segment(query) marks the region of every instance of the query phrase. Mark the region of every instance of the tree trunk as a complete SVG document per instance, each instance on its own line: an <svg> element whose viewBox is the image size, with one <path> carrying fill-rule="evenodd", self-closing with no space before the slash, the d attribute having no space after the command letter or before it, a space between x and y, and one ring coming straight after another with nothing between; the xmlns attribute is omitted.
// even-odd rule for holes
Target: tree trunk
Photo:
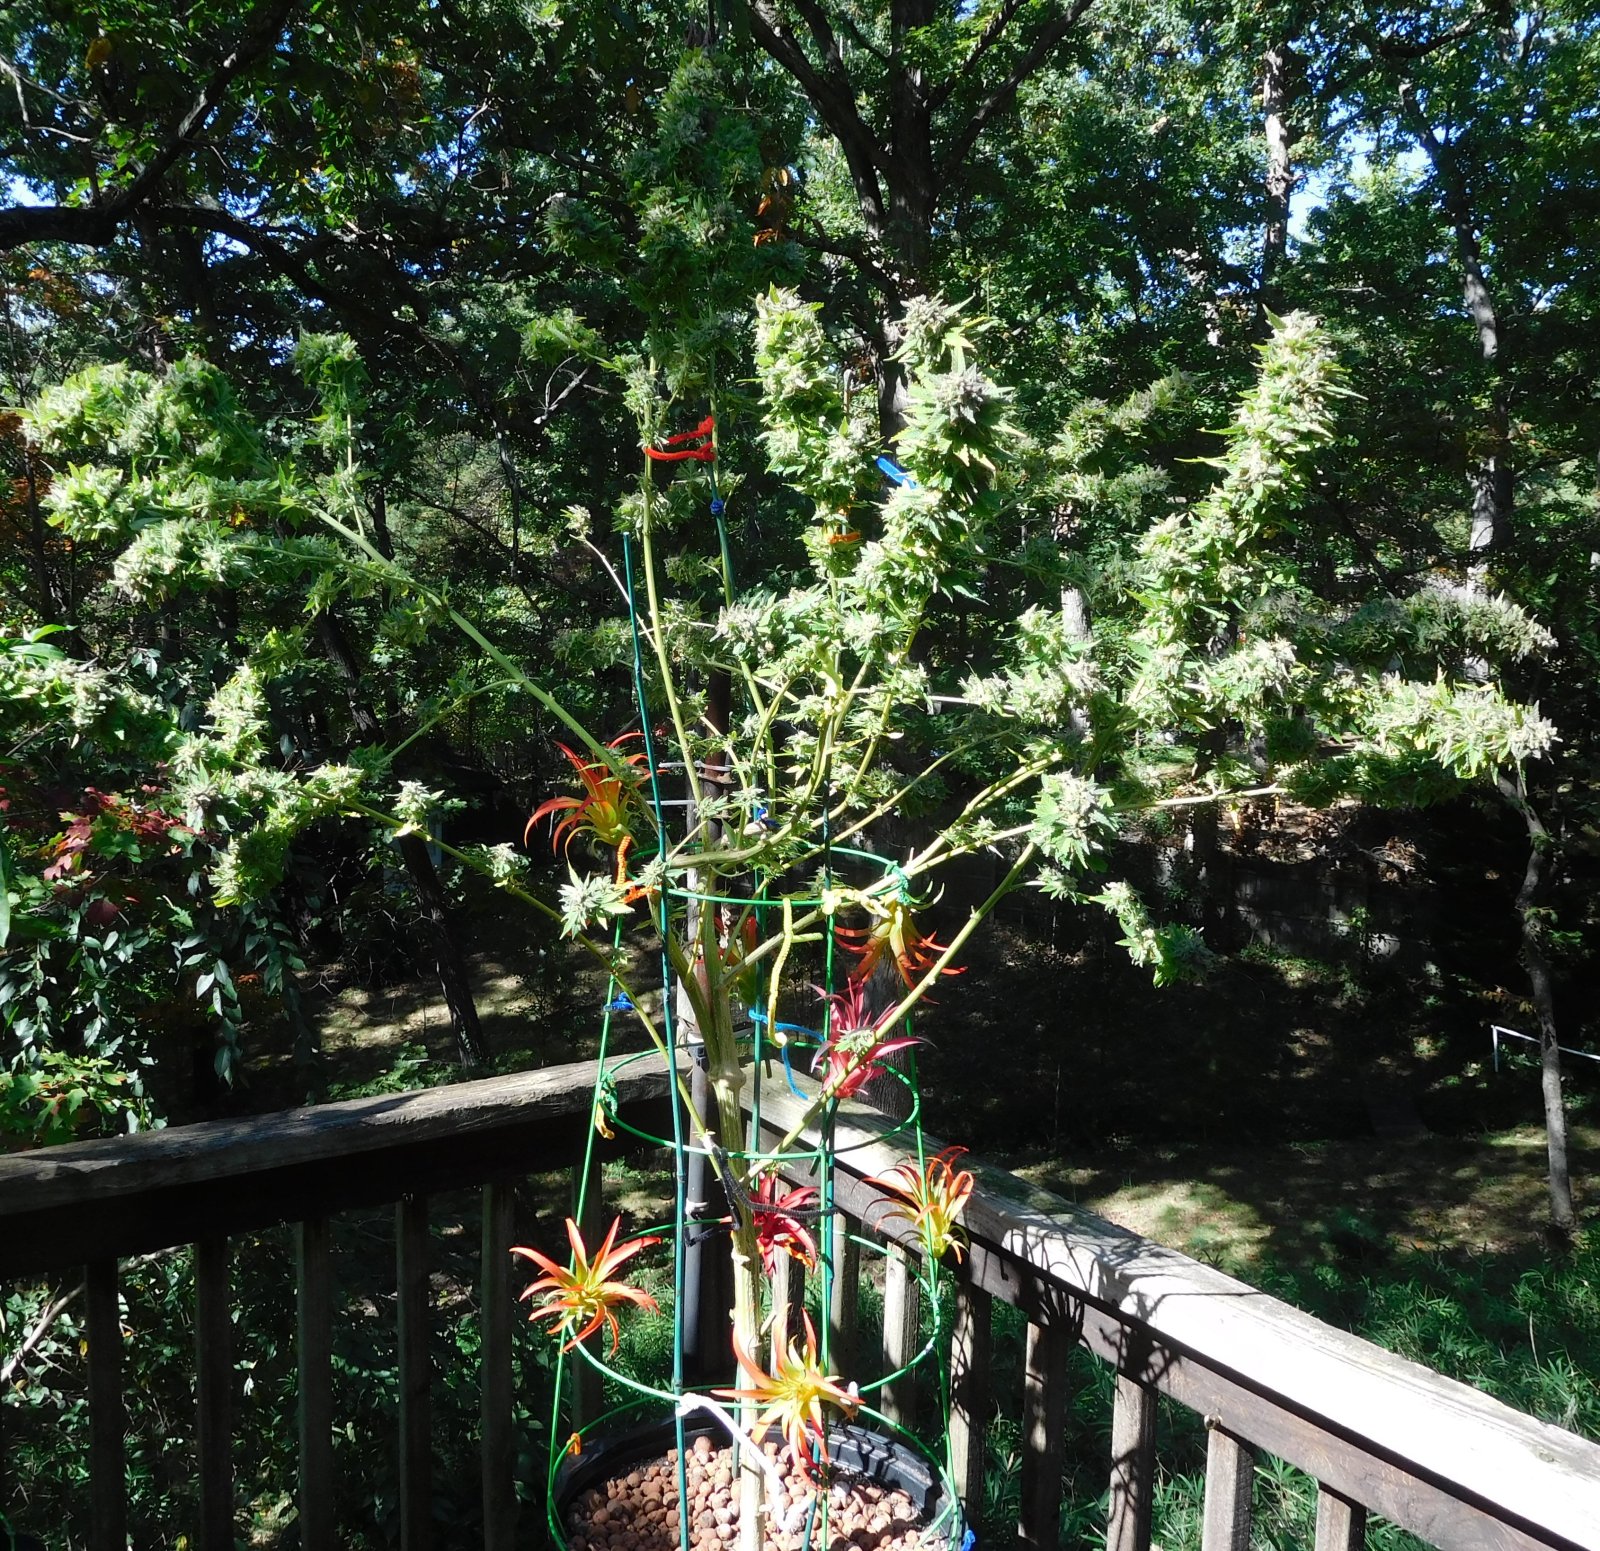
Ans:
<svg viewBox="0 0 1600 1551"><path fill-rule="evenodd" d="M938 203L930 105L924 71L907 50L908 37L935 21L931 0L894 0L891 9L891 46L888 86L891 154L883 183L887 207L881 241L897 314L903 314L907 302L924 291L931 256L933 220ZM905 373L890 349L881 353L878 365L880 430L889 443L904 426L907 407Z"/></svg>
<svg viewBox="0 0 1600 1551"><path fill-rule="evenodd" d="M401 837L397 844L429 924L438 976L449 1015L459 1060L462 1066L475 1067L487 1060L488 1052L472 993L469 972L451 921L448 903L424 839L414 834ZM344 681L351 714L358 736L383 742L383 725L362 692L360 665L336 618L325 611L316 617L318 636L328 657Z"/></svg>
<svg viewBox="0 0 1600 1551"><path fill-rule="evenodd" d="M470 976L450 919L448 904L424 839L415 833L399 838L398 845L431 928L438 976L452 1025L459 1062L466 1067L480 1066L488 1059L488 1052L472 993Z"/></svg>
<svg viewBox="0 0 1600 1551"><path fill-rule="evenodd" d="M374 543L385 559L393 561L394 555L393 541L389 525L386 487L381 479L372 484L369 511L373 526Z"/></svg>
<svg viewBox="0 0 1600 1551"><path fill-rule="evenodd" d="M1561 1057L1555 1016L1553 978L1543 940L1554 879L1555 843L1529 800L1521 777L1515 783L1503 776L1496 782L1503 797L1525 822L1529 841L1528 864L1516 901L1521 930L1521 957L1528 976L1539 1027L1542 1090L1549 1168L1550 1228L1552 1237L1564 1243L1570 1240L1576 1227L1570 1177L1562 1086Z"/></svg>
<svg viewBox="0 0 1600 1551"><path fill-rule="evenodd" d="M1297 176L1293 164L1293 148L1302 136L1287 121L1299 91L1299 58L1287 42L1268 49L1263 56L1262 103L1268 162L1265 184L1264 227L1256 310L1256 332L1264 339L1271 331L1270 314L1283 310L1275 280L1287 249L1290 202Z"/></svg>
<svg viewBox="0 0 1600 1551"><path fill-rule="evenodd" d="M1443 207L1452 227L1461 270L1463 296L1476 336L1479 354L1489 385L1489 407L1480 431L1482 447L1469 475L1471 519L1469 586L1486 591L1493 554L1509 539L1514 511L1514 487L1510 440L1510 407L1504 371L1502 325L1483 264L1478 225L1453 142L1434 133L1409 89L1401 88L1401 107L1438 180ZM1554 880L1554 841L1528 798L1520 772L1515 782L1498 776L1497 789L1524 821L1529 841L1529 857L1516 904L1520 923L1521 955L1540 1028L1541 1076L1549 1166L1550 1224L1552 1237L1569 1241L1575 1226L1569 1168L1552 975L1544 944L1547 902ZM1469 676L1487 678L1488 663L1476 659L1465 664Z"/></svg>
<svg viewBox="0 0 1600 1551"><path fill-rule="evenodd" d="M1469 477L1471 496L1473 574L1481 584L1490 554L1503 545L1510 533L1514 499L1514 483L1510 441L1510 410L1504 374L1502 321L1483 265L1480 233L1454 143L1437 135L1423 117L1414 97L1403 89L1400 101L1413 133L1429 159L1437 179L1444 211L1451 225L1461 270L1463 298L1474 329L1489 388L1487 411L1479 430L1480 450Z"/></svg>

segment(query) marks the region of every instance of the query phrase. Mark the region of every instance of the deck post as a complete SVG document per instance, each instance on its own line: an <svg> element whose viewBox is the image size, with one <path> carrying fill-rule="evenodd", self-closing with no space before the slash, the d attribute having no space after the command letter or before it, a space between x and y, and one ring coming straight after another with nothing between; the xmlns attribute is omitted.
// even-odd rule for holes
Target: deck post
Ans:
<svg viewBox="0 0 1600 1551"><path fill-rule="evenodd" d="M510 1181L492 1181L482 1188L481 1397L481 1452L484 1517L484 1551L510 1551L514 1545L517 1516L514 1473L511 1262L509 1252L514 1230L514 1187Z"/></svg>
<svg viewBox="0 0 1600 1551"><path fill-rule="evenodd" d="M1017 1532L1020 1545L1038 1551L1051 1551L1058 1545L1063 1465L1062 1447L1067 1393L1067 1366L1071 1348L1070 1327L1058 1317L1042 1323L1030 1322L1027 1332L1024 1373L1020 1512Z"/></svg>
<svg viewBox="0 0 1600 1551"><path fill-rule="evenodd" d="M1252 1527L1254 1456L1249 1446L1222 1428L1214 1418L1208 1418L1208 1444L1201 1551L1249 1551Z"/></svg>
<svg viewBox="0 0 1600 1551"><path fill-rule="evenodd" d="M332 1339L333 1305L329 1220L321 1217L298 1222L294 1229L297 1293L296 1331L299 1455L298 1486L298 1525L303 1551L335 1551L333 1508L333 1468Z"/></svg>
<svg viewBox="0 0 1600 1551"><path fill-rule="evenodd" d="M985 1463L985 1434L990 1402L991 1329L991 1295L964 1276L957 1279L951 1353L949 1446L953 1482L973 1528L977 1529L983 1498Z"/></svg>
<svg viewBox="0 0 1600 1551"><path fill-rule="evenodd" d="M1154 1477L1155 1390L1122 1372L1117 1375L1113 1413L1111 1489L1106 1542L1107 1551L1150 1551Z"/></svg>
<svg viewBox="0 0 1600 1551"><path fill-rule="evenodd" d="M411 1194L398 1201L396 1209L397 1269L397 1309L400 1399L400 1537L402 1551L427 1551L431 1538L431 1465L428 1266L428 1197Z"/></svg>
<svg viewBox="0 0 1600 1551"><path fill-rule="evenodd" d="M127 1539L126 1466L124 1442L126 1423L122 1383L122 1336L118 1297L118 1267L114 1258L90 1263L85 1272L89 1373L91 1543L96 1551L125 1551Z"/></svg>
<svg viewBox="0 0 1600 1551"><path fill-rule="evenodd" d="M198 1540L202 1551L235 1551L232 1448L232 1388L233 1366L229 1244L225 1236L210 1235L195 1244L197 1375L197 1434L200 1524Z"/></svg>
<svg viewBox="0 0 1600 1551"><path fill-rule="evenodd" d="M1362 1551L1365 1541L1366 1508L1319 1484L1315 1536L1315 1551Z"/></svg>
<svg viewBox="0 0 1600 1551"><path fill-rule="evenodd" d="M917 1259L902 1245L892 1242L887 1247L883 1325L883 1360L885 1373L893 1373L909 1364L920 1348L921 1286ZM908 1428L915 1426L918 1401L917 1374L913 1369L883 1387L881 1409L891 1421Z"/></svg>

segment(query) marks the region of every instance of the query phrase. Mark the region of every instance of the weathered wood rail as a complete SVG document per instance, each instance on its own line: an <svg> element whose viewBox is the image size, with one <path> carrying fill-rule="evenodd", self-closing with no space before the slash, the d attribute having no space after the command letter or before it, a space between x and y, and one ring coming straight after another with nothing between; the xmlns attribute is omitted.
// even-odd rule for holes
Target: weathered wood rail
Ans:
<svg viewBox="0 0 1600 1551"><path fill-rule="evenodd" d="M1163 1394L1204 1416L1209 1431L1202 1551L1247 1551L1255 1456L1277 1455L1319 1482L1316 1551L1354 1551L1374 1510L1444 1551L1600 1550L1600 1448L1321 1323L1235 1280L1128 1233L999 1171L983 1169L966 1217L973 1242L958 1287L952 1345L954 1456L963 1497L982 1501L992 1300L1014 1304L1027 1315L1019 1544L1056 1545L1069 1351L1077 1342L1116 1367L1108 1551L1148 1551L1155 1472L1155 1402ZM207 1551L232 1551L235 1539L231 1419L234 1396L228 1296L229 1236L284 1222L296 1225L300 1541L307 1551L338 1545L332 1514L332 1273L328 1219L339 1210L395 1203L401 1407L399 1438L402 1546L419 1551L429 1543L428 1196L451 1188L483 1191L481 1434L485 1548L540 1543L541 1526L518 1522L511 1429L511 1186L517 1177L570 1164L589 1125L593 1066L578 1066L0 1158L0 1279L85 1269L91 1433L91 1546L122 1551L127 1544L118 1259L187 1243L196 1246L196 1361L201 1519L192 1542ZM854 1111L840 1122L839 1256L879 1195L865 1180L899 1160L875 1115ZM916 1245L890 1245L885 1274L884 1361L896 1367L917 1345ZM659 1129L664 1123L665 1077L635 1070L618 1080L620 1108L629 1119ZM855 1274L840 1275L830 1316L840 1351L855 1339ZM799 1113L793 1094L767 1089L762 1116L774 1139ZM909 1381L884 1396L888 1414L908 1418L918 1401Z"/></svg>

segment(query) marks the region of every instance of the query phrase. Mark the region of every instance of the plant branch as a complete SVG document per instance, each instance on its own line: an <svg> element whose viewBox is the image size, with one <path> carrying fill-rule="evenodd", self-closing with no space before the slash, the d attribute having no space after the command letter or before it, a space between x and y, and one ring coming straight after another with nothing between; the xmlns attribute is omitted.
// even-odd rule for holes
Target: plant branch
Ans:
<svg viewBox="0 0 1600 1551"><path fill-rule="evenodd" d="M56 1320L85 1290L86 1282L80 1282L54 1299L30 1328L18 1348L0 1369L0 1388L10 1384L14 1374L18 1373L26 1360L45 1337Z"/></svg>

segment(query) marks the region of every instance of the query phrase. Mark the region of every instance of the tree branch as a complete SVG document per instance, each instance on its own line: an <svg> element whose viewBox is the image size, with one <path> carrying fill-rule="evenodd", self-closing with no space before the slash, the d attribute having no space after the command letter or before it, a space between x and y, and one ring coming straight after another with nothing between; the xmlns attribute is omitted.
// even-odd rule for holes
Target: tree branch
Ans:
<svg viewBox="0 0 1600 1551"><path fill-rule="evenodd" d="M1405 42L1372 34L1369 43L1375 53L1388 60L1412 61L1425 57L1469 36L1493 18L1487 12L1477 11L1436 37L1418 42Z"/></svg>
<svg viewBox="0 0 1600 1551"><path fill-rule="evenodd" d="M928 102L931 111L938 111L947 101L957 85L976 67L985 54L1002 35L1025 0L1005 0L1001 7L986 25L974 46L960 66L946 77L929 95Z"/></svg>
<svg viewBox="0 0 1600 1551"><path fill-rule="evenodd" d="M61 241L77 245L104 246L113 240L120 226L152 198L166 172L188 151L221 102L230 84L272 47L300 0L273 0L268 8L222 61L162 145L124 188L87 206L16 206L0 212L0 252L36 241Z"/></svg>
<svg viewBox="0 0 1600 1551"><path fill-rule="evenodd" d="M889 158L856 108L853 90L826 18L810 0L805 2L822 23L820 37L814 22L810 26L827 56L831 45L832 57L828 71L817 68L777 11L774 0L752 0L750 15L752 33L759 45L800 84L827 127L839 139L864 217L874 234L881 232L885 217L884 201L878 173L889 170Z"/></svg>
<svg viewBox="0 0 1600 1551"><path fill-rule="evenodd" d="M896 295L895 285L890 275L860 246L841 239L809 234L790 229L785 233L786 239L805 249L844 259L851 263L879 290L888 298L894 299Z"/></svg>
<svg viewBox="0 0 1600 1551"><path fill-rule="evenodd" d="M963 164L978 139L990 122L1009 107L1020 87L1045 64L1051 55L1073 30L1093 0L1073 0L1066 10L1043 29L1009 74L978 108L953 143L945 159L944 172L946 176Z"/></svg>

